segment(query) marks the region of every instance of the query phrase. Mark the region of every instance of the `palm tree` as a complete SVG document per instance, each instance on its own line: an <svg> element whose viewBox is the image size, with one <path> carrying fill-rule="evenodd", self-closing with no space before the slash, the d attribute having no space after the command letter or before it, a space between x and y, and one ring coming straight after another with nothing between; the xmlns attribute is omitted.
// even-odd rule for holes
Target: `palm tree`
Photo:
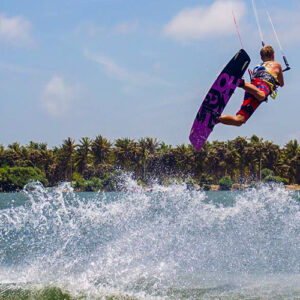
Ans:
<svg viewBox="0 0 300 300"><path fill-rule="evenodd" d="M41 159L42 155L40 150L33 149L27 148L28 154L28 159L32 167L39 167L41 169L43 168Z"/></svg>
<svg viewBox="0 0 300 300"><path fill-rule="evenodd" d="M5 149L3 145L0 145L0 167L3 165L4 161L5 153Z"/></svg>
<svg viewBox="0 0 300 300"><path fill-rule="evenodd" d="M142 167L142 177L143 181L145 181L146 173L146 162L150 153L148 147L147 142L145 138L143 138L138 141L138 142L140 149L140 163Z"/></svg>
<svg viewBox="0 0 300 300"><path fill-rule="evenodd" d="M77 146L75 143L74 139L73 139L69 137L65 140L64 139L62 146L57 150L59 167L63 172L64 181L65 180L71 181L73 176L75 150Z"/></svg>
<svg viewBox="0 0 300 300"><path fill-rule="evenodd" d="M190 175L192 171L193 161L193 151L192 153L191 148L188 147L187 148L185 144L180 144L182 145L178 145L173 151L176 162L176 171L179 172L180 175Z"/></svg>
<svg viewBox="0 0 300 300"><path fill-rule="evenodd" d="M299 182L300 180L300 159L299 161L300 153L300 148L299 144L296 139L292 141L289 141L285 146L283 150L283 155L285 163L287 164L286 169L286 177L290 178L291 183Z"/></svg>
<svg viewBox="0 0 300 300"><path fill-rule="evenodd" d="M30 142L28 146L26 147L33 150L40 150L39 143L38 143L31 141Z"/></svg>
<svg viewBox="0 0 300 300"><path fill-rule="evenodd" d="M285 145L283 150L285 155L286 159L290 159L289 160L295 157L300 150L300 146L297 140L295 139L292 141L290 141Z"/></svg>
<svg viewBox="0 0 300 300"><path fill-rule="evenodd" d="M192 145L190 145L188 146L192 154L193 165L192 172L196 178L200 178L201 174L203 174L205 171L205 160L207 156L209 150L211 146L209 142L205 142L200 151L196 151Z"/></svg>
<svg viewBox="0 0 300 300"><path fill-rule="evenodd" d="M80 139L80 143L78 146L76 153L76 165L77 169L80 174L84 174L87 168L89 160L90 149L91 145L91 141L88 137L84 137Z"/></svg>
<svg viewBox="0 0 300 300"><path fill-rule="evenodd" d="M17 153L21 153L21 147L19 143L18 142L14 142L14 143L8 145L8 148L16 152Z"/></svg>
<svg viewBox="0 0 300 300"><path fill-rule="evenodd" d="M144 140L145 143L150 155L155 153L155 152L158 148L160 144L158 140L156 138L146 137Z"/></svg>
<svg viewBox="0 0 300 300"><path fill-rule="evenodd" d="M163 177L170 176L174 175L176 170L176 160L174 150L171 145L169 145L164 142L160 142L157 147L156 151L154 153L151 158L151 167L150 167L155 178L163 179Z"/></svg>
<svg viewBox="0 0 300 300"><path fill-rule="evenodd" d="M263 150L264 146L263 142L263 139L256 136L257 135L252 135L250 139L249 138L249 142L245 148L245 155L246 165L249 169L249 176L251 180L257 180L257 179L261 180L261 176L260 174L262 167L262 163L265 158L265 154Z"/></svg>
<svg viewBox="0 0 300 300"><path fill-rule="evenodd" d="M139 147L138 143L133 140L129 138L116 139L114 153L117 166L122 168L123 170L128 171L133 171L136 167L136 165L139 159L139 155L141 150Z"/></svg>
<svg viewBox="0 0 300 300"><path fill-rule="evenodd" d="M38 167L41 169L43 169L44 168L42 160L42 155L41 151L40 144L32 141L30 141L29 145L26 146L26 150L28 158L29 164L30 166L34 167Z"/></svg>
<svg viewBox="0 0 300 300"><path fill-rule="evenodd" d="M24 156L22 152L22 148L18 142L11 143L13 144L8 145L8 149L5 152L4 160L6 165L13 166L24 166Z"/></svg>
<svg viewBox="0 0 300 300"><path fill-rule="evenodd" d="M105 138L100 135L99 135L92 141L91 146L91 153L94 163L95 168L95 172L100 172L100 171L105 169L110 168L109 161L109 157L112 150L111 148L112 144Z"/></svg>
<svg viewBox="0 0 300 300"><path fill-rule="evenodd" d="M279 146L274 144L273 142L266 141L264 144L264 149L263 149L265 156L264 163L266 168L267 168L274 171L276 173L278 168L280 165L280 163L281 151Z"/></svg>
<svg viewBox="0 0 300 300"><path fill-rule="evenodd" d="M151 156L153 157L154 154L157 149L159 144L157 140L149 137L145 137L147 138L142 138L138 141L138 145L140 149L139 153L138 151L139 157L139 165L141 165L141 167L142 171L140 172L141 174L142 179L145 181L146 177L146 173L147 165Z"/></svg>
<svg viewBox="0 0 300 300"><path fill-rule="evenodd" d="M159 145L158 150L161 152L166 152L172 149L172 146L167 144L164 142L160 142Z"/></svg>
<svg viewBox="0 0 300 300"><path fill-rule="evenodd" d="M300 184L300 148L299 151L298 151L296 156L295 156L291 162L291 165L294 169L295 167L296 172L295 177L295 182L298 184Z"/></svg>
<svg viewBox="0 0 300 300"><path fill-rule="evenodd" d="M40 165L42 166L49 183L53 185L53 182L56 182L54 175L55 173L54 174L56 167L55 157L53 151L53 150L47 148L47 144L40 144Z"/></svg>
<svg viewBox="0 0 300 300"><path fill-rule="evenodd" d="M210 175L215 178L217 182L221 177L225 175L226 169L226 156L227 147L225 143L225 142L214 141L208 149L207 155L205 159L205 173Z"/></svg>
<svg viewBox="0 0 300 300"><path fill-rule="evenodd" d="M245 181L245 169L246 163L245 148L247 147L247 143L248 144L246 139L242 137L238 137L231 141L232 145L236 150L237 156L236 155L237 161L238 162L236 162L239 169L239 176L240 176L239 180L243 182Z"/></svg>
<svg viewBox="0 0 300 300"><path fill-rule="evenodd" d="M225 175L229 175L233 180L235 176L235 172L237 164L237 159L238 155L236 149L233 147L232 146L228 140L225 145L223 157L225 165Z"/></svg>

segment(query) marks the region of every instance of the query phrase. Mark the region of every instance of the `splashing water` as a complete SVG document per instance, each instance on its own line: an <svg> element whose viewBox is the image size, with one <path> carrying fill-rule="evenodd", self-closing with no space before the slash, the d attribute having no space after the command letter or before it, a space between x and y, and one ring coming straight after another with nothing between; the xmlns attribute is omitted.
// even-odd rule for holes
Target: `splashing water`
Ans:
<svg viewBox="0 0 300 300"><path fill-rule="evenodd" d="M150 192L139 187L134 180L127 178L125 183L126 191L115 193L75 193L67 183L53 190L47 190L40 184L29 184L24 190L27 201L22 205L0 209L0 296L16 286L24 290L55 287L71 293L72 297L83 296L87 299L110 299L105 297L116 295L117 299L182 299L209 299L216 296L220 299L252 299L251 297L275 298L279 296L292 299L300 294L299 282L300 276L300 217L299 194L290 192L281 186L269 185L242 192L202 192L188 191L184 185L173 185L168 187L154 186Z"/></svg>

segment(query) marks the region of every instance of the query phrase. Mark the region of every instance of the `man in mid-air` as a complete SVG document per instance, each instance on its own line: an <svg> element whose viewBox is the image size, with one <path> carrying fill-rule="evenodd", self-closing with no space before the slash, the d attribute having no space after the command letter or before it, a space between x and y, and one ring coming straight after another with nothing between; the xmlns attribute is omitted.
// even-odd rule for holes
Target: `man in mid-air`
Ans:
<svg viewBox="0 0 300 300"><path fill-rule="evenodd" d="M270 46L264 46L260 52L261 58L263 62L259 65L255 67L252 73L251 78L251 83L246 82L242 79L240 80L239 87L245 89L245 94L243 103L240 109L236 114L236 116L226 115L221 115L218 119L218 123L229 125L240 126L246 122L262 102L267 100L268 96L275 92L277 86L284 87L284 82L282 70L280 63L274 61L274 49Z"/></svg>

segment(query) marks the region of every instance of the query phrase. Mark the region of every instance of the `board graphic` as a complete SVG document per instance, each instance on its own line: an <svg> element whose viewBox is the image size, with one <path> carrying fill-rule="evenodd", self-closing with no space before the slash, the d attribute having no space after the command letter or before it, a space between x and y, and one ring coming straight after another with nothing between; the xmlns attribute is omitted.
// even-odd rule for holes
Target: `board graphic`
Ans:
<svg viewBox="0 0 300 300"><path fill-rule="evenodd" d="M239 81L242 77L250 63L250 58L245 50L241 49L236 54L223 69L210 89L198 111L191 130L189 138L191 143L198 152L205 142L215 126L217 118L220 116L236 88Z"/></svg>

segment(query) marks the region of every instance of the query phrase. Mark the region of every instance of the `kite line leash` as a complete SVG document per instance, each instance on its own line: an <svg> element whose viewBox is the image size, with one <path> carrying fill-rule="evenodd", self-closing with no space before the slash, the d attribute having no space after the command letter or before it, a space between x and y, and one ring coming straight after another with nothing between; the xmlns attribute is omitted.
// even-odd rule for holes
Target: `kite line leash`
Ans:
<svg viewBox="0 0 300 300"><path fill-rule="evenodd" d="M264 47L265 45L262 31L259 20L257 10L255 3L255 2L256 1L252 0L252 6L254 13L256 21L257 26L259 33L262 45Z"/></svg>

